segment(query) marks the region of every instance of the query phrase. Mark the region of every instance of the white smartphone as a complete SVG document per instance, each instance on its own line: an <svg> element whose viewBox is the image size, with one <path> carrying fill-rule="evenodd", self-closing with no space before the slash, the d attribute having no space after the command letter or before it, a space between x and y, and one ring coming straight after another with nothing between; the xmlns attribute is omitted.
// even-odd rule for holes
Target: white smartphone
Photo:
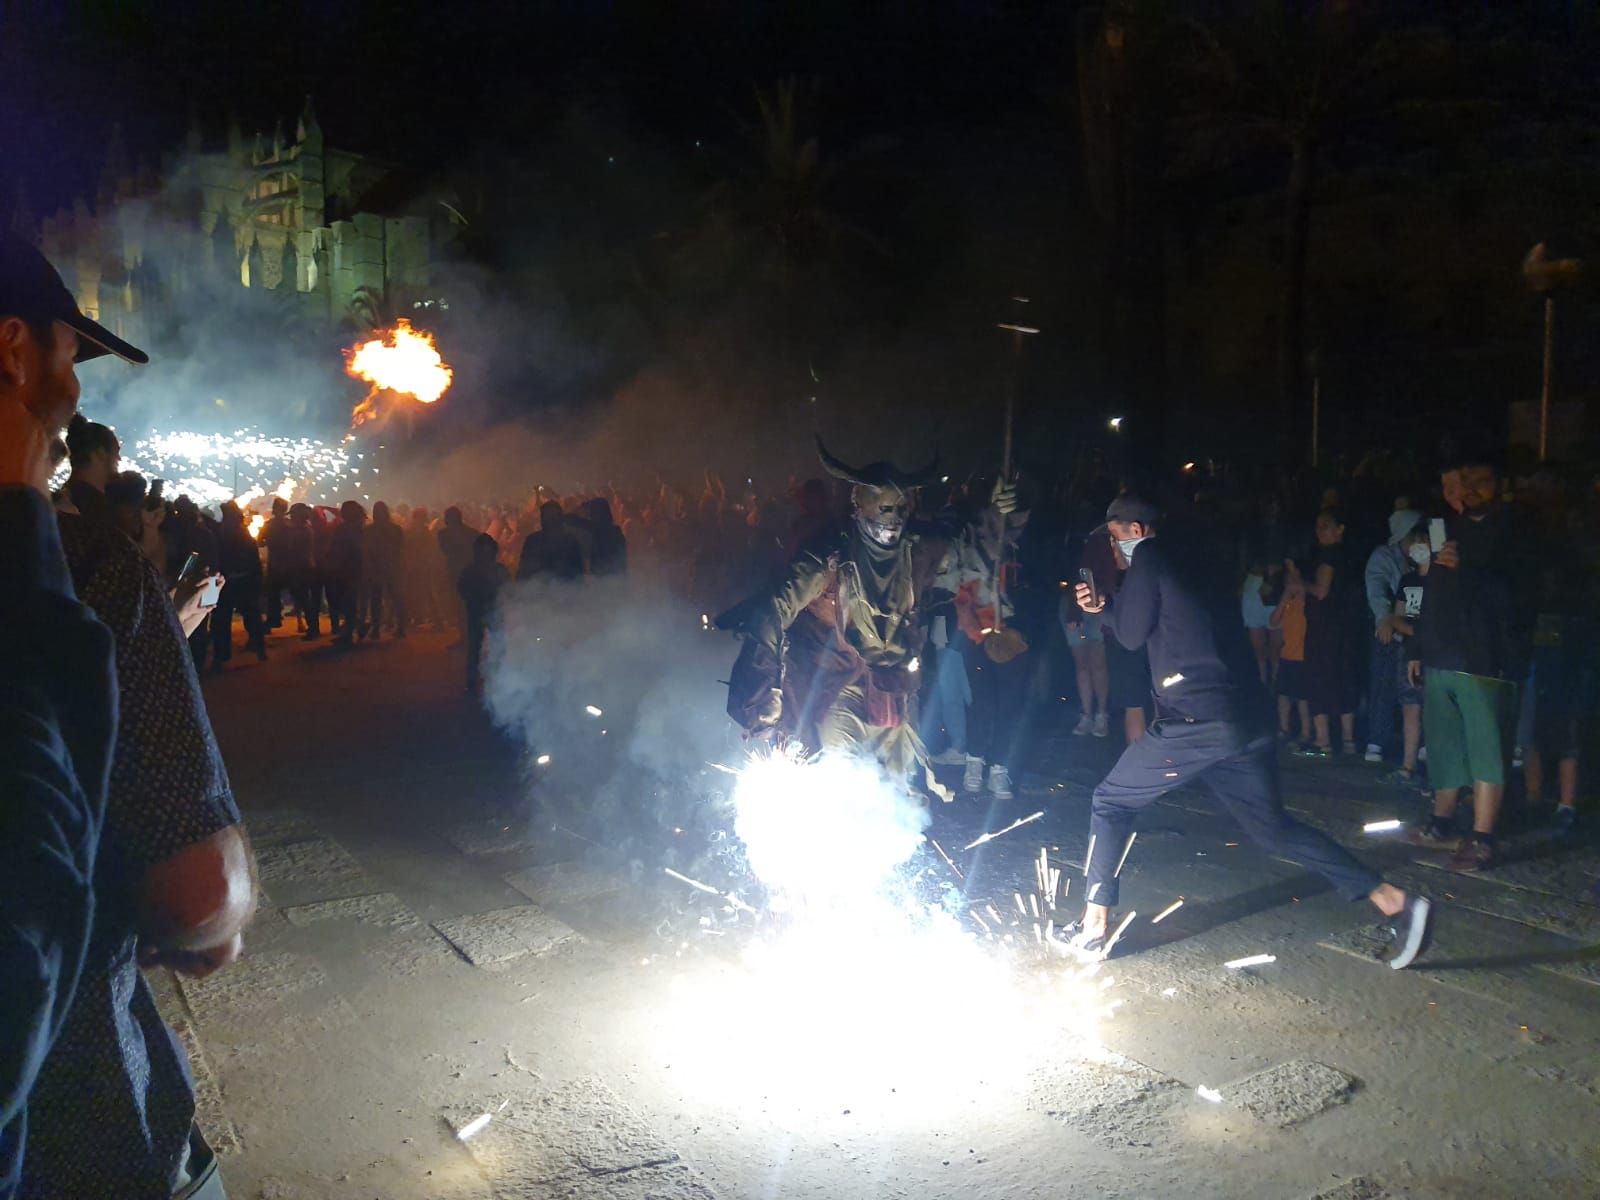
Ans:
<svg viewBox="0 0 1600 1200"><path fill-rule="evenodd" d="M218 602L223 585L223 578L218 575L211 575L204 580L198 591L201 608L214 608Z"/></svg>
<svg viewBox="0 0 1600 1200"><path fill-rule="evenodd" d="M1430 550L1436 554L1443 548L1447 539L1445 521L1441 518L1435 518L1430 521L1429 530Z"/></svg>

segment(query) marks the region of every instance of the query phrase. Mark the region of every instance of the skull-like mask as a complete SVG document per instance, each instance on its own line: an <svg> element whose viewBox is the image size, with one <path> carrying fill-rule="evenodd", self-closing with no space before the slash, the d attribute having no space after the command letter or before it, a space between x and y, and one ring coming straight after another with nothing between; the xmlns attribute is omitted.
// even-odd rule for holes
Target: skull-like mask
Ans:
<svg viewBox="0 0 1600 1200"><path fill-rule="evenodd" d="M911 497L897 485L891 483L880 487L860 483L853 488L852 497L855 519L862 535L872 543L885 548L897 546L904 533L911 508Z"/></svg>

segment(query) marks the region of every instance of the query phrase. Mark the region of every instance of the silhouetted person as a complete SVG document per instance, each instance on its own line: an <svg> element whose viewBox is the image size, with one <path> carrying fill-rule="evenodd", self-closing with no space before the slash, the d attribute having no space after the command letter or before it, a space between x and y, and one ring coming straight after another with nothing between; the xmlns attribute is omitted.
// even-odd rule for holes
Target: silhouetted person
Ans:
<svg viewBox="0 0 1600 1200"><path fill-rule="evenodd" d="M285 589L292 587L291 572L283 561L282 536L289 527L289 502L281 497L275 497L272 504L272 514L264 524L261 534L261 543L267 549L267 561L265 578L266 614L267 629L272 630L282 626L282 594Z"/></svg>
<svg viewBox="0 0 1600 1200"><path fill-rule="evenodd" d="M589 573L596 577L625 575L627 571L627 543L623 532L614 522L610 502L602 496L587 501L585 508L585 526L590 536Z"/></svg>
<svg viewBox="0 0 1600 1200"><path fill-rule="evenodd" d="M444 526L437 532L437 541L445 563L446 578L453 584L459 579L461 572L473 561L475 540L480 532L465 523L459 507L451 506L443 514ZM458 609L457 624L464 628L464 614Z"/></svg>
<svg viewBox="0 0 1600 1200"><path fill-rule="evenodd" d="M325 565L325 575L330 591L330 608L337 625L335 640L347 646L351 645L357 631L364 570L364 528L368 517L361 503L351 500L343 503L340 508L340 520L331 533Z"/></svg>
<svg viewBox="0 0 1600 1200"><path fill-rule="evenodd" d="M392 519L387 503L380 501L374 504L371 524L366 528L364 537L365 565L363 586L365 594L363 605L365 626L374 640L380 637L385 600L394 614L396 637L406 637L408 613L403 584L405 541L404 529Z"/></svg>
<svg viewBox="0 0 1600 1200"><path fill-rule="evenodd" d="M499 546L491 535L479 534L474 541L471 563L459 573L456 584L466 616L466 637L467 663L466 685L468 693L476 693L480 683L481 657L483 645L494 611L497 594L507 580L507 571L498 561Z"/></svg>
<svg viewBox="0 0 1600 1200"><path fill-rule="evenodd" d="M220 568L226 580L212 618L214 670L220 672L231 657L233 613L240 612L245 626L248 646L261 661L265 661L265 625L261 610L262 575L258 548L245 527L242 511L230 501L221 507L221 527L219 535Z"/></svg>
<svg viewBox="0 0 1600 1200"><path fill-rule="evenodd" d="M529 535L524 541L518 566L517 577L519 581L538 577L567 581L580 580L583 575L583 549L575 533L568 527L560 503L548 500L540 509L541 530Z"/></svg>
<svg viewBox="0 0 1600 1200"><path fill-rule="evenodd" d="M307 639L316 627L320 605L320 589L316 587L313 566L314 535L311 525L312 513L309 505L298 503L290 508L278 532L276 545L269 547L269 565L274 573L276 587L279 579L289 590Z"/></svg>
<svg viewBox="0 0 1600 1200"><path fill-rule="evenodd" d="M75 414L69 422L65 436L72 472L57 501L92 519L109 523L111 517L105 506L105 489L118 473L120 462L120 442L109 427Z"/></svg>

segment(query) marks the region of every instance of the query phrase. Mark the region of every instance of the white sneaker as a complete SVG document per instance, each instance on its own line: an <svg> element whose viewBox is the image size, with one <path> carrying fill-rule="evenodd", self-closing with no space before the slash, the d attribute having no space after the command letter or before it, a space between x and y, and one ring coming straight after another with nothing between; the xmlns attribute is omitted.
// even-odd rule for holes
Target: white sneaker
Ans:
<svg viewBox="0 0 1600 1200"><path fill-rule="evenodd" d="M968 760L964 750L952 748L932 757L931 761L936 765L943 766L962 766Z"/></svg>
<svg viewBox="0 0 1600 1200"><path fill-rule="evenodd" d="M1364 758L1365 762L1371 764L1380 764L1384 761L1381 747L1376 744L1370 743L1366 747Z"/></svg>
<svg viewBox="0 0 1600 1200"><path fill-rule="evenodd" d="M1014 796L1008 770L1004 765L996 764L989 769L988 790L996 800L1010 800Z"/></svg>
<svg viewBox="0 0 1600 1200"><path fill-rule="evenodd" d="M983 790L985 763L983 759L970 756L965 756L965 770L963 780L963 789L969 793L977 793Z"/></svg>
<svg viewBox="0 0 1600 1200"><path fill-rule="evenodd" d="M1094 716L1092 732L1095 738L1106 738L1109 733L1109 725L1108 714L1102 711Z"/></svg>
<svg viewBox="0 0 1600 1200"><path fill-rule="evenodd" d="M1094 719L1088 713L1081 715L1071 735L1080 737L1089 735L1094 727Z"/></svg>

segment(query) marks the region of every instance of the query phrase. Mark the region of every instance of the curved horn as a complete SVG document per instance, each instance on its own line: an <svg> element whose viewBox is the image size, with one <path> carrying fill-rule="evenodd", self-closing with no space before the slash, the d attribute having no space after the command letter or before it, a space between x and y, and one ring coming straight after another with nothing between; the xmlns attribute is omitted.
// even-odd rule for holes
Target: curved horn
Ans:
<svg viewBox="0 0 1600 1200"><path fill-rule="evenodd" d="M820 461L828 473L843 480L853 483L861 483L861 473L833 455L827 448L818 433L815 438Z"/></svg>

